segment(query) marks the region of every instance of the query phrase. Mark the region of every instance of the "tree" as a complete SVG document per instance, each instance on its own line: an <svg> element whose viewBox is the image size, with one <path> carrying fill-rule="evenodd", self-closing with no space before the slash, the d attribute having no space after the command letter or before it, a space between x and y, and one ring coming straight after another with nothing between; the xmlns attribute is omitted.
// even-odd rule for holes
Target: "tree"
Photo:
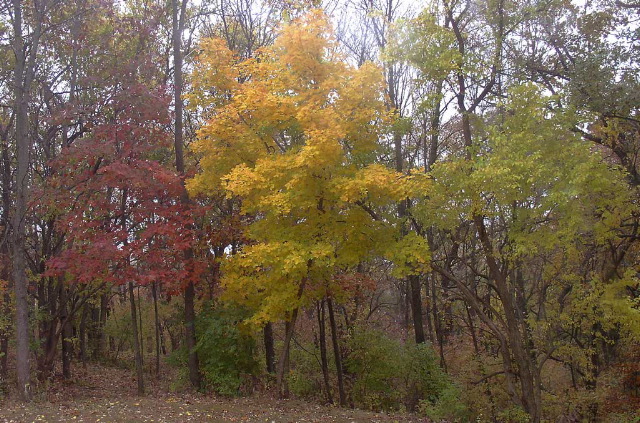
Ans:
<svg viewBox="0 0 640 423"><path fill-rule="evenodd" d="M550 315L554 285L548 277L552 272L542 258L561 261L567 268L554 268L555 277L565 280L580 280L597 297L603 285L611 284L611 275L576 271L595 265L588 258L608 244L618 245L616 230L632 215L621 172L607 168L604 159L570 133L581 125L579 115L552 106L561 101L561 96L545 99L535 88L519 85L519 81L507 74L510 64L504 56L506 43L518 43L511 35L530 17L529 4L519 8L512 2L494 2L474 8L463 2L442 2L442 8L426 12L411 24L403 49L405 56L418 69L422 80L435 85L444 80L453 88L443 96L456 102L458 113L450 122L452 143L441 154L442 162L433 162L431 175L436 183L428 197L413 213L422 234L428 238L433 249L433 268L443 280L454 285L469 309L480 319L479 326L492 334L499 346L506 390L515 405L523 408L535 422L542 418L541 377L546 361L558 357L557 347L565 342L566 327L552 325L553 330L544 330L544 322L573 321L571 301L581 302L568 293L582 291L569 282L557 295L563 303L555 316ZM599 312L582 318L601 328L600 316L608 313L597 307ZM471 335L478 355L480 350L472 319L469 313ZM603 210L615 215L614 219L598 219ZM584 245L576 245L579 234L589 237L583 239ZM593 185L580 180L588 174ZM591 347L583 347L580 354L587 354ZM437 12L445 15L441 24ZM596 329L603 337L606 330Z"/></svg>
<svg viewBox="0 0 640 423"><path fill-rule="evenodd" d="M185 174L183 130L183 107L182 98L183 86L182 67L183 63L182 36L184 30L188 0L172 0L173 46L174 76L174 105L175 109L174 134L175 168L183 178ZM189 378L191 383L197 390L200 386L200 381L198 357L195 349L196 345L195 322L195 284L191 280L186 286L184 294L185 310L185 328L186 344L188 351L188 358ZM183 205L188 206L190 201L188 193L184 187L180 198ZM185 260L190 261L193 257L193 250L185 249Z"/></svg>
<svg viewBox="0 0 640 423"><path fill-rule="evenodd" d="M316 10L285 27L273 46L259 51L259 58L239 62L220 40L206 40L194 76L195 92L189 97L193 105L217 105L192 148L201 155L200 172L187 185L192 192L214 194L222 190L241 199L243 212L257 217L246 233L252 242L225 262L222 281L227 299L247 306L254 311L249 323L259 326L282 319L288 321L285 342L278 364L278 386L282 394L289 347L299 309L324 296L335 297L341 290L334 275L352 270L360 263L375 255L386 255L403 266L397 270L410 272L425 267L428 255L427 246L415 237L403 237L376 212L376 208L386 206L425 187L429 182L418 177L408 177L373 163L384 123L388 118L381 96L381 73L371 64L354 69L339 61L327 19Z"/></svg>
<svg viewBox="0 0 640 423"><path fill-rule="evenodd" d="M28 291L27 265L25 261L25 224L27 213L27 205L29 190L29 169L31 144L28 129L28 108L31 85L35 76L36 58L42 33L42 28L46 7L50 5L46 2L34 4L33 11L34 15L33 32L30 37L30 48L27 55L25 48L25 42L23 32L23 3L19 0L13 0L13 33L14 39L13 48L15 59L14 79L15 129L17 171L16 176L14 212L12 222L12 236L11 243L13 260L12 267L13 279L16 301L16 312L17 364L18 387L21 398L26 401L30 400L30 368Z"/></svg>

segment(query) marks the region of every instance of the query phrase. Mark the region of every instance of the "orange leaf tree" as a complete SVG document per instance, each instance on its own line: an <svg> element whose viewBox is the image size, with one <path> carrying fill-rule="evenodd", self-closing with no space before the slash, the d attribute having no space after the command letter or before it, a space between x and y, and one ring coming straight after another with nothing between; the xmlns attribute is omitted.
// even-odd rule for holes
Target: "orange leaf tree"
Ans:
<svg viewBox="0 0 640 423"><path fill-rule="evenodd" d="M194 91L188 96L191 106L205 110L210 119L200 130L193 148L200 156L200 171L187 185L194 194L218 195L222 192L241 199L243 212L256 217L246 232L251 242L224 262L222 282L227 299L254 310L249 323L257 326L283 319L291 321L279 365L279 382L298 309L313 300L341 293L336 273L352 271L360 263L374 257L398 258L405 271L416 271L427 266L429 257L427 245L419 237L403 238L384 211L397 201L425 189L429 181L419 175L408 177L375 163L389 120L383 104L383 77L379 68L369 63L357 69L346 64L338 52L327 18L319 11L313 11L283 28L273 46L260 50L257 57L239 62L220 40L205 40L193 77Z"/></svg>

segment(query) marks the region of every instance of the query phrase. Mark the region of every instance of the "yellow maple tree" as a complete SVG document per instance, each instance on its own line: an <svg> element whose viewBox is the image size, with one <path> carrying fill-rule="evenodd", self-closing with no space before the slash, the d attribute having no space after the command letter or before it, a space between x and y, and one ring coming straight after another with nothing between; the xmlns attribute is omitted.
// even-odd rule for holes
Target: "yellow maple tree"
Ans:
<svg viewBox="0 0 640 423"><path fill-rule="evenodd" d="M334 276L339 272L347 272L374 256L401 260L399 270L407 272L425 269L429 260L428 246L419 237L403 238L391 220L391 213L384 215L384 207L427 190L430 181L422 174L408 176L374 163L381 139L385 138L391 119L383 104L383 75L379 68L369 63L357 68L347 65L339 53L327 17L320 11L312 11L283 28L274 45L259 51L255 58L240 62L219 39L205 41L193 76L195 89L188 97L191 104L207 112L209 120L200 130L192 148L200 157L200 171L187 185L193 194L218 195L222 193L242 200L242 212L256 217L245 234L253 241L223 263L223 284L226 299L249 307L254 313L248 323L258 327L271 321L296 319L298 309L325 295L338 295L340 288Z"/></svg>

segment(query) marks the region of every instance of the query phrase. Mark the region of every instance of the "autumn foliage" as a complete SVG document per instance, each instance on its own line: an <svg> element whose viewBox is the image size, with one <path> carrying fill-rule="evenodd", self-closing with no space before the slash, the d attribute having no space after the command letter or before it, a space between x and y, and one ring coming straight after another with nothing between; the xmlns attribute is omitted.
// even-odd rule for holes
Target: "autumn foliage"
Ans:
<svg viewBox="0 0 640 423"><path fill-rule="evenodd" d="M116 362L134 356L138 394L143 395L151 372L156 384L170 375L171 390L194 389L229 396L260 393L373 410L416 413L433 421L543 422L548 421L626 421L638 415L640 369L634 362L640 340L640 213L638 209L640 164L637 2L499 1L336 1L326 10L309 0L125 0L13 0L0 7L0 106L0 397L12 394L14 361L21 400L57 384L58 358L64 383L82 378L72 372L74 362Z"/></svg>

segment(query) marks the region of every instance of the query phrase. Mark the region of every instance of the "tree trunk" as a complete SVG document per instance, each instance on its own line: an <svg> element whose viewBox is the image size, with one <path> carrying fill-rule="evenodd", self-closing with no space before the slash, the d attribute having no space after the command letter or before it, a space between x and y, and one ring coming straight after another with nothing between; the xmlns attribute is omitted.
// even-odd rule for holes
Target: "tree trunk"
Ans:
<svg viewBox="0 0 640 423"><path fill-rule="evenodd" d="M131 317L133 332L133 345L135 356L135 362L137 377L137 391L138 395L144 395L144 379L142 359L142 355L140 347L139 339L136 304L133 285L133 282L129 282L128 285L130 305Z"/></svg>
<svg viewBox="0 0 640 423"><path fill-rule="evenodd" d="M263 335L265 350L265 356L267 372L271 374L275 373L276 369L275 356L274 342L273 333L273 327L271 322L268 322L265 326L263 330Z"/></svg>
<svg viewBox="0 0 640 423"><path fill-rule="evenodd" d="M62 331L62 370L63 378L67 380L71 380L71 363L73 351L73 344L72 340L73 336L73 330L71 320L68 315L69 311L71 307L68 296L68 291L64 286L61 279L60 282L60 305L61 309L60 320L63 326Z"/></svg>
<svg viewBox="0 0 640 423"><path fill-rule="evenodd" d="M174 142L176 170L181 176L185 175L183 129L183 104L182 100L183 82L182 68L183 62L181 40L185 22L187 0L172 0L172 35L174 70L175 135ZM188 350L188 366L190 382L194 388L199 389L200 385L199 361L195 348L197 343L195 329L195 287L191 280L187 286L184 293L186 346ZM183 192L180 200L186 206L190 205L189 197L183 182ZM190 262L193 258L193 250L189 247L185 252L185 261Z"/></svg>
<svg viewBox="0 0 640 423"><path fill-rule="evenodd" d="M13 28L14 32L13 49L15 57L14 72L15 127L16 159L17 163L14 212L12 221L11 242L13 261L12 271L16 309L16 365L18 389L18 394L22 400L27 401L31 400L30 363L28 286L27 265L25 255L25 237L27 210L27 196L29 188L29 169L31 144L28 132L28 100L35 67L35 58L39 43L42 20L36 3L34 7L34 29L31 37L29 59L25 58L25 45L22 29L22 0L13 0Z"/></svg>
<svg viewBox="0 0 640 423"><path fill-rule="evenodd" d="M340 349L338 339L338 335L334 312L333 303L331 298L327 298L327 304L329 313L329 317L332 333L332 341L338 382L339 400L341 406L346 406L346 396L344 386L344 376Z"/></svg>
<svg viewBox="0 0 640 423"><path fill-rule="evenodd" d="M327 357L326 337L325 314L325 301L324 299L318 303L317 311L319 330L319 343L321 359L321 365L325 390L326 394L327 402L333 404L333 401L329 379L328 356Z"/></svg>
<svg viewBox="0 0 640 423"><path fill-rule="evenodd" d="M142 365L144 367L144 345L143 338L144 340L143 324L142 322L143 318L142 314L141 307L142 298L140 294L140 285L137 288L138 298L138 303L137 301L138 312L139 329L140 357Z"/></svg>
<svg viewBox="0 0 640 423"><path fill-rule="evenodd" d="M415 340L417 344L425 343L424 327L423 329L422 311L421 284L418 274L409 276L409 280L411 291L411 305L415 336Z"/></svg>
<svg viewBox="0 0 640 423"><path fill-rule="evenodd" d="M294 333L299 309L296 307L292 312L290 320L286 323L285 338L283 348L278 362L276 380L279 398L284 398L288 397L288 386L286 385L284 376L289 364L290 343ZM297 297L298 301L302 297L307 281L306 275L302 280L298 289ZM307 262L307 270L312 266L312 259Z"/></svg>
<svg viewBox="0 0 640 423"><path fill-rule="evenodd" d="M284 376L288 366L290 349L291 340L293 336L298 313L298 309L295 309L292 313L291 321L286 322L285 337L284 344L279 359L277 369L276 382L279 398L283 399L288 397L288 388Z"/></svg>
<svg viewBox="0 0 640 423"><path fill-rule="evenodd" d="M433 345L435 339L433 331L433 327L431 313L431 308L430 279L434 277L430 274L427 278L425 282L425 297L427 300L427 306L425 311L427 330L427 337Z"/></svg>
<svg viewBox="0 0 640 423"><path fill-rule="evenodd" d="M158 379L160 375L160 338L160 325L158 309L157 288L157 283L154 281L152 285L152 292L154 307L155 336L155 350L156 354L155 361L155 372Z"/></svg>

